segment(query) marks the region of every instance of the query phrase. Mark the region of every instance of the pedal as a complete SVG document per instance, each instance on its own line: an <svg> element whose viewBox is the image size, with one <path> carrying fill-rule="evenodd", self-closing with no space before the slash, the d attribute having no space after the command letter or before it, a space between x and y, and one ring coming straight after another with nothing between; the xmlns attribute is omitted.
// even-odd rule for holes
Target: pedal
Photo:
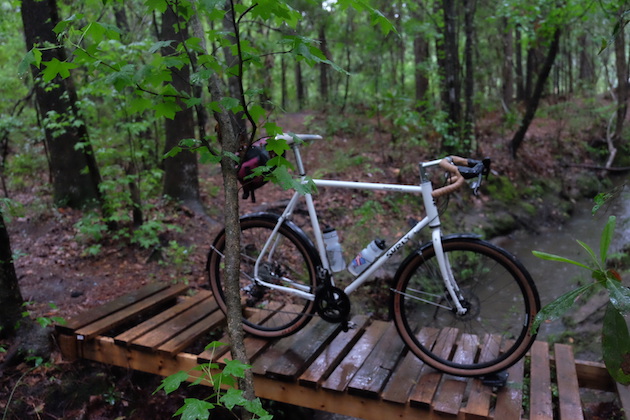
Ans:
<svg viewBox="0 0 630 420"><path fill-rule="evenodd" d="M355 322L349 321L342 321L341 323L342 331L344 332L348 332L349 330L353 330L357 328L357 324Z"/></svg>
<svg viewBox="0 0 630 420"><path fill-rule="evenodd" d="M487 376L483 376L479 377L479 378L485 386L489 386L495 388L501 388L505 386L507 382L509 375L508 371L501 371Z"/></svg>

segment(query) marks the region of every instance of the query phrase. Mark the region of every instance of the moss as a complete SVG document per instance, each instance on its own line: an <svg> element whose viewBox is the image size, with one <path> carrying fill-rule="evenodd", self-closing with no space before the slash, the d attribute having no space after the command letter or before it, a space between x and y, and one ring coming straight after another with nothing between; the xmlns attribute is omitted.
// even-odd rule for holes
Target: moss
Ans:
<svg viewBox="0 0 630 420"><path fill-rule="evenodd" d="M486 188L488 192L494 199L504 203L514 203L519 197L518 191L514 186L512 182L508 177L504 176L495 176L489 178L487 183Z"/></svg>

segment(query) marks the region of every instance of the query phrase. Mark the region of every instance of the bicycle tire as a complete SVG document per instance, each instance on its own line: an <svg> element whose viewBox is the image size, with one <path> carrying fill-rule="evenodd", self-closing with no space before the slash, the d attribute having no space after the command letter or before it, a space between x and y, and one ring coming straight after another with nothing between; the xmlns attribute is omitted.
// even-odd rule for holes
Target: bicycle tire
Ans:
<svg viewBox="0 0 630 420"><path fill-rule="evenodd" d="M395 324L401 337L411 352L433 368L457 376L486 376L506 369L521 359L529 349L535 338L530 332L533 321L540 308L540 300L535 284L522 264L506 251L489 243L473 237L457 236L442 239L443 248L464 298L461 302L468 310L467 314L462 316L457 315L439 272L433 244L426 245L403 261L395 277L395 286L392 290L392 312ZM454 346L441 344L450 341Z"/></svg>
<svg viewBox="0 0 630 420"><path fill-rule="evenodd" d="M315 311L314 301L303 298L290 293L269 288L255 283L252 277L256 260L277 223L279 216L267 213L262 213L241 218L241 258L240 279L241 303L243 307L243 327L246 332L260 337L271 338L283 337L295 333L307 324ZM316 267L320 265L319 258L311 241L300 229L289 222L285 222L280 227L277 234L278 241L274 249L273 259L265 261L259 268L259 275L264 281L291 287L299 287L314 294L317 286ZM224 291L223 256L225 245L225 231L223 230L215 239L208 255L207 269L209 276L210 287L221 310L227 314L227 308ZM287 273L291 273L292 282L286 277Z"/></svg>

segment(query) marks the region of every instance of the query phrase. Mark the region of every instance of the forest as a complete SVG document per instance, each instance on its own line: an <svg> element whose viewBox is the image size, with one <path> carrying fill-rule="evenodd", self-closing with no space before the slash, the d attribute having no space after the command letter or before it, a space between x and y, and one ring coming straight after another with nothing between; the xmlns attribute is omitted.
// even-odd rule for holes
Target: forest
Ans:
<svg viewBox="0 0 630 420"><path fill-rule="evenodd" d="M46 0L0 0L0 177L3 197L0 204L0 409L4 418L171 418L181 401L152 393L160 379L91 365L73 366L63 362L50 344L50 326L155 280L184 282L193 288L208 288L205 264L209 245L222 226L238 226L238 216L254 211L271 210L286 198L285 189L304 188L290 162L287 144L273 144L273 164L263 170L270 182L245 201L237 177L238 163L256 140L287 132L319 134L324 139L305 148L305 160L313 176L408 184L417 183L417 163L450 155L493 159L493 170L476 198L466 191L452 200L443 222L453 231L472 231L491 239L546 224L560 225L570 219L576 201L598 197L600 207L621 196L630 168L630 44L626 26L630 19L628 0L503 0L419 0L412 2L373 0ZM357 250L374 237L371 223L389 220L404 226L417 205L411 198L323 192L318 200L324 217L344 233L344 248ZM380 304L379 286L371 286L372 313ZM240 384L246 398L254 398L247 374ZM238 252L226 254L227 264L238 268ZM242 330L231 334L238 358ZM625 261L618 269L627 278L627 245Z"/></svg>

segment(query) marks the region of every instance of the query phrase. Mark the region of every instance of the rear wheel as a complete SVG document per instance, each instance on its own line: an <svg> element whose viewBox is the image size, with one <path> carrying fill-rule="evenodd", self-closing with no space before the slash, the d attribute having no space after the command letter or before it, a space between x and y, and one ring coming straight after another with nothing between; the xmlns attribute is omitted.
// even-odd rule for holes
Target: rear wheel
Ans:
<svg viewBox="0 0 630 420"><path fill-rule="evenodd" d="M297 290L314 294L317 286L316 268L318 264L314 246L303 233L287 224L282 225L262 258L260 258L266 242L271 236L278 217L274 215L241 218L241 249L239 286L243 313L243 326L245 331L251 334L268 338L285 336L294 333L304 326L311 318L315 308L313 300L291 293L290 290ZM208 271L211 288L221 309L226 313L224 265L225 231L222 231L215 240L208 256ZM263 286L254 280L254 265L259 259L258 277L262 281L290 289L285 291Z"/></svg>
<svg viewBox="0 0 630 420"><path fill-rule="evenodd" d="M459 376L483 376L503 370L515 363L526 353L535 338L529 332L535 316L540 308L538 293L529 273L515 258L505 251L486 242L472 238L461 237L443 240L443 248L460 291L460 302L467 311L465 315L458 315L454 303L446 290L438 266L434 248L431 244L407 259L399 270L392 298L393 312L395 323L403 340L414 354L431 366L442 371Z"/></svg>

